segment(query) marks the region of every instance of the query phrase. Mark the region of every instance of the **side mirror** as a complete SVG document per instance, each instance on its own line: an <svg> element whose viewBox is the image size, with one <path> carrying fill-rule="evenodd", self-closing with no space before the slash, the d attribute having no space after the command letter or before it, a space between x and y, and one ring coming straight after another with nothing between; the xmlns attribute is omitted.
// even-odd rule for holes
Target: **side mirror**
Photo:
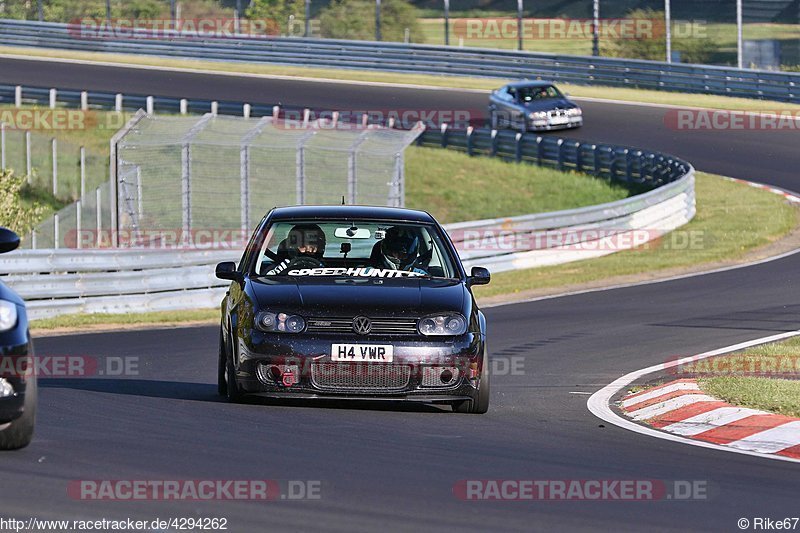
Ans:
<svg viewBox="0 0 800 533"><path fill-rule="evenodd" d="M491 280L491 275L488 269L481 267L475 267L471 268L471 273L467 280L467 286L484 285L489 284Z"/></svg>
<svg viewBox="0 0 800 533"><path fill-rule="evenodd" d="M217 278L227 280L236 281L240 282L243 278L241 273L236 270L236 263L230 261L226 262L222 262L216 265L215 274Z"/></svg>
<svg viewBox="0 0 800 533"><path fill-rule="evenodd" d="M18 248L20 244L20 239L18 235L14 232L6 228L0 228L0 253L4 253L9 252Z"/></svg>

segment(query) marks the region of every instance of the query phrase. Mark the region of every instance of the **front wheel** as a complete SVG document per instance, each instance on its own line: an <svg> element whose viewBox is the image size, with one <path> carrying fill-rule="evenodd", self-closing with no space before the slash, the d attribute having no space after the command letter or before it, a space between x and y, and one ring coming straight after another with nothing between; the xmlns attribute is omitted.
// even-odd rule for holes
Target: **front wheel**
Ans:
<svg viewBox="0 0 800 533"><path fill-rule="evenodd" d="M7 425L4 429L0 430L0 450L12 450L26 447L32 440L34 431L36 410L37 406L37 379L32 376L26 387L24 406L24 412L21 416Z"/></svg>
<svg viewBox="0 0 800 533"><path fill-rule="evenodd" d="M490 392L489 365L488 357L484 356L483 364L481 372L477 398L470 400L461 401L453 404L453 411L461 413L485 414L489 409Z"/></svg>
<svg viewBox="0 0 800 533"><path fill-rule="evenodd" d="M227 387L226 366L227 356L222 331L222 327L220 327L218 359L218 394L221 396L227 396Z"/></svg>

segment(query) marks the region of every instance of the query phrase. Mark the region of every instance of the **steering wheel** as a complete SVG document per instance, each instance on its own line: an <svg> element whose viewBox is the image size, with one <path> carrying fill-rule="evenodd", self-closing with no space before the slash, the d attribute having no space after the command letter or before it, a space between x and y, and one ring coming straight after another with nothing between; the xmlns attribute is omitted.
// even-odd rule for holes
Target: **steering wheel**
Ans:
<svg viewBox="0 0 800 533"><path fill-rule="evenodd" d="M310 269L317 268L322 266L322 262L314 257L308 256L298 256L292 259L291 259L286 268L287 271L291 269Z"/></svg>

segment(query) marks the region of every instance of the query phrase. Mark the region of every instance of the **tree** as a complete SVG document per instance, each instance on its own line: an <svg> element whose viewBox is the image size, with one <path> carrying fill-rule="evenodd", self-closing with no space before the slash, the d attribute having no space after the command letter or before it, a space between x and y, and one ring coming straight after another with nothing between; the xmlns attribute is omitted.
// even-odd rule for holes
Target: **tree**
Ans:
<svg viewBox="0 0 800 533"><path fill-rule="evenodd" d="M375 0L334 0L329 6L320 12L320 30L323 37L343 39L370 40L375 39ZM382 0L381 11L381 30L382 38L387 41L403 41L405 37L405 30L409 30L410 41L419 43L425 41L418 22L418 14L416 8L406 0Z"/></svg>
<svg viewBox="0 0 800 533"><path fill-rule="evenodd" d="M268 28L267 32L271 34L290 35L302 35L304 30L305 12L305 0L253 0L245 12L246 18L252 21L259 21L266 22Z"/></svg>

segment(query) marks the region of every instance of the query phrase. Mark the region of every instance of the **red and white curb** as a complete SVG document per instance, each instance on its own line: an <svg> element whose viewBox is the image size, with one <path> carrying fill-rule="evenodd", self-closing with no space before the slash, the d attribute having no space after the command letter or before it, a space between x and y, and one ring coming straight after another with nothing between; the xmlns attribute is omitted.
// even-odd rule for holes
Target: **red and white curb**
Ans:
<svg viewBox="0 0 800 533"><path fill-rule="evenodd" d="M800 459L800 419L748 408L737 407L703 393L695 379L680 379L637 393L626 396L620 403L621 410L630 418L666 432L733 448Z"/></svg>
<svg viewBox="0 0 800 533"><path fill-rule="evenodd" d="M723 177L725 180L743 184L756 188L768 191L782 196L792 203L800 203L800 197L794 193L789 191L772 186L755 182L735 178L729 177Z"/></svg>
<svg viewBox="0 0 800 533"><path fill-rule="evenodd" d="M770 459L800 463L800 420L755 410L731 406L701 392L691 380L679 380L623 398L621 406L629 416L621 416L611 406L612 399L632 383L646 375L700 360L800 335L798 330L755 339L693 356L656 365L626 374L593 394L587 402L587 407L594 415L611 424L637 433L684 444ZM644 425L639 421L652 422L652 426Z"/></svg>

